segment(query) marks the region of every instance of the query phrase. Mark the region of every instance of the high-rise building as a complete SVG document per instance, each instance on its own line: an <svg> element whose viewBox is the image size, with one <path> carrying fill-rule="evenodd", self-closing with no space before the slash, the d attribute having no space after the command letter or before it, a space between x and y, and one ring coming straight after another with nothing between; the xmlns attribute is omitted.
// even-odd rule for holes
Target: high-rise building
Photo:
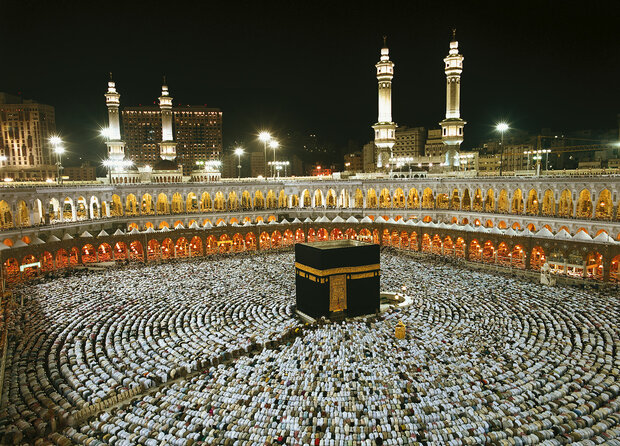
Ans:
<svg viewBox="0 0 620 446"><path fill-rule="evenodd" d="M363 172L364 165L363 160L363 151L357 151L355 152L348 153L344 155L344 171L351 172Z"/></svg>
<svg viewBox="0 0 620 446"><path fill-rule="evenodd" d="M196 166L196 162L202 162L220 159L222 148L222 112L217 108L211 108L203 106L172 106L172 112L173 134L172 138L176 143L176 162L182 165L184 174L188 175ZM162 135L162 114L159 108L153 106L123 107L122 114L123 133L126 140L126 156L137 165L154 165L160 158L160 144L163 140Z"/></svg>
<svg viewBox="0 0 620 446"><path fill-rule="evenodd" d="M463 68L463 62L464 58L459 52L457 42L454 29L448 56L444 59L446 79L446 113L445 118L440 124L442 128L442 136L446 151L446 165L450 168L458 167L459 158L458 154L460 146L463 141L463 130L466 123L460 116L460 79Z"/></svg>
<svg viewBox="0 0 620 446"><path fill-rule="evenodd" d="M263 176L265 168L264 169L265 163L265 155L263 149L258 151L252 152L250 154L250 176L255 178L259 176Z"/></svg>
<svg viewBox="0 0 620 446"><path fill-rule="evenodd" d="M43 180L56 177L56 168L53 163L49 138L56 132L54 107L0 92L0 175L11 180Z"/></svg>
<svg viewBox="0 0 620 446"><path fill-rule="evenodd" d="M373 141L363 144L362 151L363 167L363 171L368 173L377 171L376 155L377 157L377 149Z"/></svg>
<svg viewBox="0 0 620 446"><path fill-rule="evenodd" d="M404 126L396 128L396 134L395 143L392 150L392 154L394 158L405 157L413 157L423 155L427 133L425 127L411 127Z"/></svg>
<svg viewBox="0 0 620 446"><path fill-rule="evenodd" d="M376 65L376 73L378 84L378 122L372 126L375 133L374 144L378 150L376 167L381 168L386 168L392 155L392 148L395 143L395 136L396 124L392 121L391 98L391 86L394 73L394 64L389 58L389 50L386 44L386 39L384 36L384 44L381 50L380 60Z"/></svg>
<svg viewBox="0 0 620 446"><path fill-rule="evenodd" d="M424 156L440 156L444 154L445 148L442 137L442 129L430 129L428 131L426 141L424 147Z"/></svg>

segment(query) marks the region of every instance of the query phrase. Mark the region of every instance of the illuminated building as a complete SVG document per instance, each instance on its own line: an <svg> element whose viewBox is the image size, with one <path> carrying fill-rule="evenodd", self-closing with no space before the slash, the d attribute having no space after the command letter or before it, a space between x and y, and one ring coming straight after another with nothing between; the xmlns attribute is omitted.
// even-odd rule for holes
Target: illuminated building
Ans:
<svg viewBox="0 0 620 446"><path fill-rule="evenodd" d="M376 65L378 85L378 122L372 126L375 133L374 143L378 151L376 164L378 168L388 168L389 160L392 156L392 148L397 140L395 135L396 125L392 120L391 103L391 86L394 73L394 63L389 60L389 50L384 39L384 45L381 51L380 61Z"/></svg>
<svg viewBox="0 0 620 446"><path fill-rule="evenodd" d="M3 178L9 178L13 180L43 180L56 177L56 168L53 163L49 138L56 132L54 107L29 100L23 100L21 97L0 93L0 173Z"/></svg>
<svg viewBox="0 0 620 446"><path fill-rule="evenodd" d="M448 56L444 58L446 79L446 113L445 118L440 124L442 128L442 137L446 152L446 165L450 168L458 167L458 153L460 145L463 141L463 128L466 123L460 116L460 79L463 68L463 63L464 57L459 53L458 46L454 30Z"/></svg>
<svg viewBox="0 0 620 446"><path fill-rule="evenodd" d="M397 128L396 131L395 143L392 150L393 157L413 157L423 155L426 138L426 129L423 127L411 127L403 126Z"/></svg>
<svg viewBox="0 0 620 446"><path fill-rule="evenodd" d="M176 160L183 168L184 174L187 175L196 168L196 162L220 159L222 148L222 113L219 109L202 106L172 106L173 138L176 142ZM127 143L126 149L127 157L137 165L154 164L159 160L160 152L159 143L163 141L161 131L162 119L161 110L153 106L140 106L138 107L124 107L122 111L123 130Z"/></svg>

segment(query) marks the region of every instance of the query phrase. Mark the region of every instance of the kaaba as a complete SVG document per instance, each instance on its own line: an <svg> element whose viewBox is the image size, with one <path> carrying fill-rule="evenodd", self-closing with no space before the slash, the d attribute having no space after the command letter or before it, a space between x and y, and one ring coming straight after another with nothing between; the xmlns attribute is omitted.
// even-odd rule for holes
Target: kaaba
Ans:
<svg viewBox="0 0 620 446"><path fill-rule="evenodd" d="M343 318L375 313L379 311L380 301L380 252L379 245L349 240L295 244L296 301L297 310L311 317Z"/></svg>

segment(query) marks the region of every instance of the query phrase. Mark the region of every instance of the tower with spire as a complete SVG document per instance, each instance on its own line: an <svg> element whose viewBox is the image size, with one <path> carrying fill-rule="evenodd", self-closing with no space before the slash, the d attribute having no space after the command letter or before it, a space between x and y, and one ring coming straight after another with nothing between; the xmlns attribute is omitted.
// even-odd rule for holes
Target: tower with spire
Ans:
<svg viewBox="0 0 620 446"><path fill-rule="evenodd" d="M465 121L460 116L460 80L463 69L463 63L464 57L459 53L458 42L456 39L456 30L453 30L449 53L444 59L446 79L446 110L445 119L440 122L442 130L442 140L446 150L446 166L453 169L459 166L459 152L460 146L463 141Z"/></svg>
<svg viewBox="0 0 620 446"><path fill-rule="evenodd" d="M389 58L389 50L386 43L386 36L382 46L380 60L376 65L378 85L378 122L371 127L374 129L375 135L374 143L377 150L377 168L387 168L392 154L392 149L396 141L395 135L396 125L392 120L391 99L391 86L394 73L394 64Z"/></svg>
<svg viewBox="0 0 620 446"><path fill-rule="evenodd" d="M161 95L159 98L159 105L161 110L162 122L162 141L160 144L160 155L163 160L173 161L176 157L176 143L174 139L172 127L172 98L169 93L165 77L164 78L164 85L162 85L162 90Z"/></svg>
<svg viewBox="0 0 620 446"><path fill-rule="evenodd" d="M116 91L115 83L112 78L112 73L110 73L110 79L108 83L108 89L105 95L108 114L109 125L107 131L107 138L106 145L108 149L108 157L110 161L115 162L123 161L125 156L125 143L121 140L120 129L120 118L119 114L120 98L120 94Z"/></svg>

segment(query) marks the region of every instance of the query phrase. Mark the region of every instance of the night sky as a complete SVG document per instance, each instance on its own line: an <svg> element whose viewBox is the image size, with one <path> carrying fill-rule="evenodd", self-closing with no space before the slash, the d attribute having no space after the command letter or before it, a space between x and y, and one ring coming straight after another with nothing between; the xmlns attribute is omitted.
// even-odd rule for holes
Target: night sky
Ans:
<svg viewBox="0 0 620 446"><path fill-rule="evenodd" d="M465 59L462 80L461 115L466 121L464 148L469 149L493 135L493 123L506 118L514 128L535 132L544 127L565 130L616 128L620 111L618 18L620 9L617 1L456 2L434 1L321 2L317 1L267 2L200 1L104 2L0 0L2 64L0 90L56 106L57 126L72 153L93 159L104 157L104 146L97 135L107 116L104 97L109 70L113 72L123 105L152 104L159 95L164 73L176 104L205 104L223 109L225 151L236 141L244 141L249 150L257 130L268 127L278 137L291 131L316 133L319 139L343 148L351 138L361 144L372 139L371 125L377 120L377 88L374 64L378 61L382 35L387 35L391 58L396 63L393 87L393 120L400 125L437 127L445 112L445 78L443 66L453 26Z"/></svg>

